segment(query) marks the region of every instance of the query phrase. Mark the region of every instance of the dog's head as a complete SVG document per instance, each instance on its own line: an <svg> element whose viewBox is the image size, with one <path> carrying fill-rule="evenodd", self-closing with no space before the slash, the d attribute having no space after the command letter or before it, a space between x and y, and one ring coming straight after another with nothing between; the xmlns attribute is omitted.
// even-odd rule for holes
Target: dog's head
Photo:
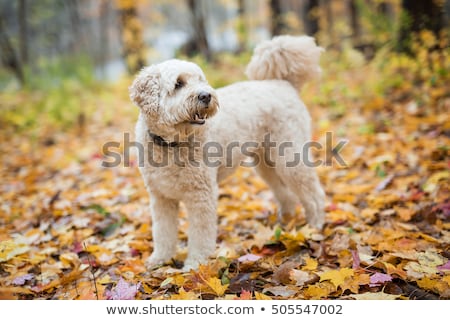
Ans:
<svg viewBox="0 0 450 320"><path fill-rule="evenodd" d="M194 63L174 59L144 68L137 76L130 88L130 98L136 105L140 107L147 119L159 127L175 128L182 127L184 131L190 131L205 124L218 110L218 100L214 90L209 85L202 70Z"/></svg>

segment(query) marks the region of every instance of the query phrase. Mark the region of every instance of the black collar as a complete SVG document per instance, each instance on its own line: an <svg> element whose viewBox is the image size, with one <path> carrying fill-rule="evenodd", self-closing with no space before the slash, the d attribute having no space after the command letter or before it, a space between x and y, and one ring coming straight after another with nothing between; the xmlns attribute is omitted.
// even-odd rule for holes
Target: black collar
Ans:
<svg viewBox="0 0 450 320"><path fill-rule="evenodd" d="M165 140L160 136L153 133L148 130L148 133L150 137L153 141L156 144L162 147L177 147L181 144L179 142L175 141L169 142Z"/></svg>

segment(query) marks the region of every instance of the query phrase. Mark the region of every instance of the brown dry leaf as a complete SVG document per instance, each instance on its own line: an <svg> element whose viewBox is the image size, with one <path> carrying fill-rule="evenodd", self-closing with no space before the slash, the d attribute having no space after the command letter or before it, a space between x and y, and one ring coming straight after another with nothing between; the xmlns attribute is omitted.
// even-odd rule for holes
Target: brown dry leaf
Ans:
<svg viewBox="0 0 450 320"><path fill-rule="evenodd" d="M297 291L295 287L285 286L270 286L272 287L268 287L263 290L263 293L269 292L276 296L282 297L283 298L287 298L292 296L297 293Z"/></svg>
<svg viewBox="0 0 450 320"><path fill-rule="evenodd" d="M351 297L357 300L395 300L401 297L398 295L387 294L383 292L365 292L367 293L359 294L353 294L348 296Z"/></svg>
<svg viewBox="0 0 450 320"><path fill-rule="evenodd" d="M291 269L289 273L289 276L290 280L294 281L295 285L300 287L304 285L306 283L310 281L313 277L314 276L309 273L304 271L293 269Z"/></svg>

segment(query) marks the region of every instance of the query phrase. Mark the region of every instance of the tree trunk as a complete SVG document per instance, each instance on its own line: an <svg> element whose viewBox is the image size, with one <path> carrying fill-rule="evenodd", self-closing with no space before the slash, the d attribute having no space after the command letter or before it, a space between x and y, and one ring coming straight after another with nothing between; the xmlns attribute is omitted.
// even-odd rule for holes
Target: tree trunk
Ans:
<svg viewBox="0 0 450 320"><path fill-rule="evenodd" d="M352 34L352 42L353 46L358 46L360 43L361 31L361 27L359 21L359 15L357 1L359 0L350 0L349 3L350 19Z"/></svg>
<svg viewBox="0 0 450 320"><path fill-rule="evenodd" d="M337 41L335 31L334 21L332 6L332 1L330 0L322 0L324 9L325 11L326 26L327 33L329 38L330 46L337 49L339 48L339 44Z"/></svg>
<svg viewBox="0 0 450 320"><path fill-rule="evenodd" d="M25 82L25 80L23 71L22 66L18 57L17 56L13 46L9 37L6 31L6 28L4 24L5 19L0 15L0 50L2 54L0 56L3 65L10 69L15 75L19 81L23 85Z"/></svg>
<svg viewBox="0 0 450 320"><path fill-rule="evenodd" d="M402 8L406 21L403 21L400 28L398 46L398 51L410 52L411 39L411 35L424 29L432 31L438 38L439 32L444 28L445 22L442 4L438 4L436 0L421 1L409 0L402 0Z"/></svg>
<svg viewBox="0 0 450 320"><path fill-rule="evenodd" d="M246 49L247 39L247 33L248 31L246 27L246 15L245 0L238 0L238 13L237 29L238 41L239 45L238 52L242 52Z"/></svg>
<svg viewBox="0 0 450 320"><path fill-rule="evenodd" d="M19 32L19 38L20 56L21 64L23 65L28 64L29 59L28 48L28 38L27 15L27 5L26 0L20 0L18 4L18 10Z"/></svg>
<svg viewBox="0 0 450 320"><path fill-rule="evenodd" d="M185 47L185 52L190 56L199 53L203 55L209 62L211 59L211 54L207 37L205 23L205 19L202 8L202 0L187 0L188 8L190 9L193 29L194 33L191 40L189 42Z"/></svg>
<svg viewBox="0 0 450 320"><path fill-rule="evenodd" d="M280 0L270 0L271 16L271 30L272 36L274 36L282 34L286 28L283 18L283 14Z"/></svg>
<svg viewBox="0 0 450 320"><path fill-rule="evenodd" d="M122 29L122 33L123 55L129 74L133 74L142 69L146 65L145 52L145 47L143 37L143 28L137 13L137 5L135 1L130 1L120 0L117 2L119 10L119 15Z"/></svg>
<svg viewBox="0 0 450 320"><path fill-rule="evenodd" d="M106 0L101 0L100 6L99 21L100 46L97 61L101 66L102 70L109 58L109 51L110 53L109 44L108 27L109 21L109 17L110 1Z"/></svg>
<svg viewBox="0 0 450 320"><path fill-rule="evenodd" d="M319 0L307 0L305 5L304 12L304 22L305 32L307 35L314 36L319 30L318 14L319 4Z"/></svg>

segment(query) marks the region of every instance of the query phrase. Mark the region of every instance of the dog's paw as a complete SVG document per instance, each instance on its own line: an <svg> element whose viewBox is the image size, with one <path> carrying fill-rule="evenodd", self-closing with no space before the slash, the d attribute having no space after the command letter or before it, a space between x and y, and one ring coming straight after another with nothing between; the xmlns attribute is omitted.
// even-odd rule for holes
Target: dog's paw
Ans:
<svg viewBox="0 0 450 320"><path fill-rule="evenodd" d="M311 219L312 221L307 222L309 223L311 227L316 228L319 232L323 230L324 223L325 223L323 215L318 215L320 216L315 216L315 218Z"/></svg>
<svg viewBox="0 0 450 320"><path fill-rule="evenodd" d="M202 259L196 258L198 259L190 258L188 257L186 260L182 269L183 272L188 272L191 270L197 270L200 264L206 262L206 259Z"/></svg>
<svg viewBox="0 0 450 320"><path fill-rule="evenodd" d="M149 270L155 269L161 266L167 261L170 259L168 258L153 254L148 258L146 259L145 263L145 267Z"/></svg>

